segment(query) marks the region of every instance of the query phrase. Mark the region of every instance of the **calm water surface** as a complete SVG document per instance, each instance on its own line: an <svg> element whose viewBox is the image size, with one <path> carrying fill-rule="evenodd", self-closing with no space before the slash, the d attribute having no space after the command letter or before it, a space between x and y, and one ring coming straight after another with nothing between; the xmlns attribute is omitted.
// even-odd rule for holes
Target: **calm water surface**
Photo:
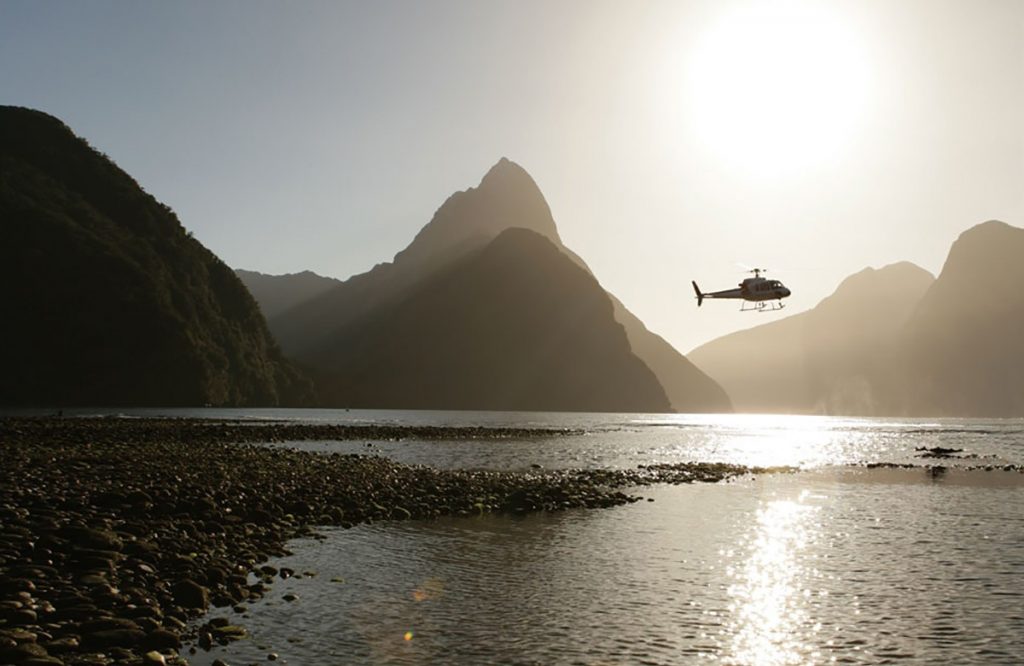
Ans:
<svg viewBox="0 0 1024 666"><path fill-rule="evenodd" d="M615 414L305 409L137 409L120 412L122 416L163 416L313 423L531 427L580 429L584 435L528 440L371 442L297 442L288 444L294 448L349 453L376 453L404 462L456 468L524 469L535 463L551 469L570 467L632 467L655 462L720 461L759 466L787 465L808 468L871 462L922 463L917 447L961 448L974 457L960 461L944 461L945 465L1024 464L1024 419L895 419L770 415ZM65 414L110 415L105 410L65 410Z"/></svg>
<svg viewBox="0 0 1024 666"><path fill-rule="evenodd" d="M280 581L242 617L226 614L249 629L251 638L189 658L191 663L265 663L272 650L287 664L762 664L875 663L1024 664L1024 475L1017 472L969 471L966 467L1024 464L1024 420L904 419L844 419L824 417L420 412L348 412L340 410L158 410L158 415L310 422L567 427L585 431L572 437L487 441L299 442L288 445L318 451L374 453L405 462L438 466L501 469L632 466L657 462L716 461L801 467L798 473L764 475L721 484L642 488L635 492L654 500L611 509L511 517L496 516L363 525L349 530L325 529L326 539L292 542L293 555L271 563L317 574ZM919 447L963 448L964 459L921 459ZM912 463L919 468L868 470L855 465L866 462ZM946 466L942 473L929 473L926 465ZM136 410L127 417L155 414Z"/></svg>
<svg viewBox="0 0 1024 666"><path fill-rule="evenodd" d="M493 516L417 523L383 523L327 532L327 540L294 542L295 555L274 563L317 575L283 581L241 621L252 633L252 639L192 659L192 664L207 664L219 655L232 663L263 663L271 650L291 664L367 663L672 664L703 660L737 664L874 663L1024 663L1024 495L1015 483L983 485L973 474L936 481L917 471L892 473L822 472L767 476L742 482L642 489L653 501L605 510L532 515L520 520ZM289 591L300 596L292 603L281 599Z"/></svg>
<svg viewBox="0 0 1024 666"><path fill-rule="evenodd" d="M510 517L496 516L362 525L350 530L325 529L326 539L293 542L294 555L272 563L316 574L281 581L243 617L226 615L250 629L251 639L191 657L191 663L265 663L270 651L288 664L670 664L712 662L731 664L904 663L1024 664L1024 476L1016 472L964 470L966 466L1018 464L1024 461L1024 420L895 420L794 417L407 413L245 413L246 418L399 423L527 425L583 428L583 436L533 440L292 443L302 449L382 454L402 461L452 467L519 469L538 463L546 467L621 466L680 460L721 460L763 465L799 465L800 473L767 475L720 484L637 489L648 501L612 509ZM970 458L938 461L919 458L918 447L962 448ZM909 462L922 467L906 470L865 470L854 462ZM948 470L930 474L925 466L941 462Z"/></svg>

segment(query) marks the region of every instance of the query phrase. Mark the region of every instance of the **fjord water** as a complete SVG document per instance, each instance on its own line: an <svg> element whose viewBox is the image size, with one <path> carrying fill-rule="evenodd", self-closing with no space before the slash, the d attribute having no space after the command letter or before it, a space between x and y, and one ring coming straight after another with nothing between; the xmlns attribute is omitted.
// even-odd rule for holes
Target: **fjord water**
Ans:
<svg viewBox="0 0 1024 666"><path fill-rule="evenodd" d="M1024 464L1024 419L893 418L856 418L780 415L728 415L437 411L313 409L139 409L112 411L100 409L64 410L70 416L168 417L222 419L261 422L275 421L318 424L468 426L569 429L578 435L513 439L368 442L291 442L290 447L315 451L383 455L401 462L452 468L497 469L527 469L536 464L547 469L609 467L634 467L639 464L716 461L756 466L794 466L805 468L880 462L922 465L936 461L922 460L918 447L963 449L968 458L939 461L945 466Z"/></svg>
<svg viewBox="0 0 1024 666"><path fill-rule="evenodd" d="M579 428L581 435L523 440L290 443L298 448L385 455L405 462L498 469L617 467L687 460L719 460L755 465L794 465L800 472L763 474L722 484L645 487L634 492L652 500L609 509L509 517L487 515L414 522L388 522L322 531L327 539L292 542L293 555L271 563L314 574L276 582L268 596L240 618L225 609L214 611L246 626L252 638L189 657L192 664L265 662L269 651L291 664L351 663L670 664L708 660L734 664L879 663L1024 663L1024 474L998 468L1024 463L1024 420L896 420L802 417L259 411L204 415L334 422L516 425ZM939 446L964 450L959 459L922 459L917 448ZM859 463L910 463L917 467L869 469Z"/></svg>
<svg viewBox="0 0 1024 666"><path fill-rule="evenodd" d="M259 663L273 650L291 664L367 663L426 664L676 664L706 659L738 664L886 663L901 659L916 663L1020 663L1024 659L1021 575L1024 571L1021 489L939 485L913 482L874 483L813 477L775 476L720 486L663 487L642 492L655 500L607 510L532 515L521 519L487 516L416 523L382 523L326 532L327 540L294 542L295 555L273 563L318 575L277 582L268 598L243 619L253 638L191 659L193 664L207 664L219 655L230 663ZM287 592L300 596L295 602L281 600Z"/></svg>

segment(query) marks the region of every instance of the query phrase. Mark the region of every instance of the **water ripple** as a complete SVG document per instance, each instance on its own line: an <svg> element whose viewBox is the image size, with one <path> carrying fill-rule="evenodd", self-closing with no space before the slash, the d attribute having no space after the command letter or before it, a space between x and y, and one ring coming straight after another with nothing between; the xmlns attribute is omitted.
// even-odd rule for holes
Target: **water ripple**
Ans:
<svg viewBox="0 0 1024 666"><path fill-rule="evenodd" d="M254 639L190 659L197 666L221 657L232 663L262 662L271 648L290 664L342 663L675 664L707 659L730 664L913 663L1024 663L1024 622L1020 608L1024 576L1024 495L1020 488L914 482L867 483L808 473L765 477L743 483L642 489L656 501L598 511L366 525L349 530L329 530L326 540L295 543L296 554L276 564L318 574L283 581L241 621L251 630ZM301 598L291 605L280 598L291 591Z"/></svg>

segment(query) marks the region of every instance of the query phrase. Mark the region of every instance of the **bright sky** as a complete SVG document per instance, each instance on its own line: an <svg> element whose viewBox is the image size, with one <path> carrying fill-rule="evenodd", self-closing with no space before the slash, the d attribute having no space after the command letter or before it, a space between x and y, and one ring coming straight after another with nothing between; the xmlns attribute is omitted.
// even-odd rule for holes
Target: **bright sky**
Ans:
<svg viewBox="0 0 1024 666"><path fill-rule="evenodd" d="M908 259L936 274L958 233L992 217L1024 227L1024 2L1017 0L649 1L382 2L298 1L140 2L0 0L0 103L35 107L59 117L179 213L184 225L231 266L277 274L308 269L342 279L388 260L408 243L450 193L474 185L501 155L517 161L534 176L550 203L565 243L586 260L605 287L684 353L711 338L814 306L849 273ZM767 267L794 291L783 314L739 313L735 302L694 303L691 278L707 290L729 288L744 277L737 263Z"/></svg>

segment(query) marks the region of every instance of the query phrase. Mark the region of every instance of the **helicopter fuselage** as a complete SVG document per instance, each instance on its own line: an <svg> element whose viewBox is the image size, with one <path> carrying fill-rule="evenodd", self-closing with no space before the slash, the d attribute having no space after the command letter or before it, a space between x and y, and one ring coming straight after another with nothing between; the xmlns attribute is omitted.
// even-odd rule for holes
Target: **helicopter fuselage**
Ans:
<svg viewBox="0 0 1024 666"><path fill-rule="evenodd" d="M781 300L791 295L790 290L777 280L770 280L759 275L744 279L737 288L710 292L702 292L695 281L692 283L700 306L705 298L722 299L740 299L758 303L761 307L756 309L763 309L764 301L779 301L778 307L782 307Z"/></svg>

